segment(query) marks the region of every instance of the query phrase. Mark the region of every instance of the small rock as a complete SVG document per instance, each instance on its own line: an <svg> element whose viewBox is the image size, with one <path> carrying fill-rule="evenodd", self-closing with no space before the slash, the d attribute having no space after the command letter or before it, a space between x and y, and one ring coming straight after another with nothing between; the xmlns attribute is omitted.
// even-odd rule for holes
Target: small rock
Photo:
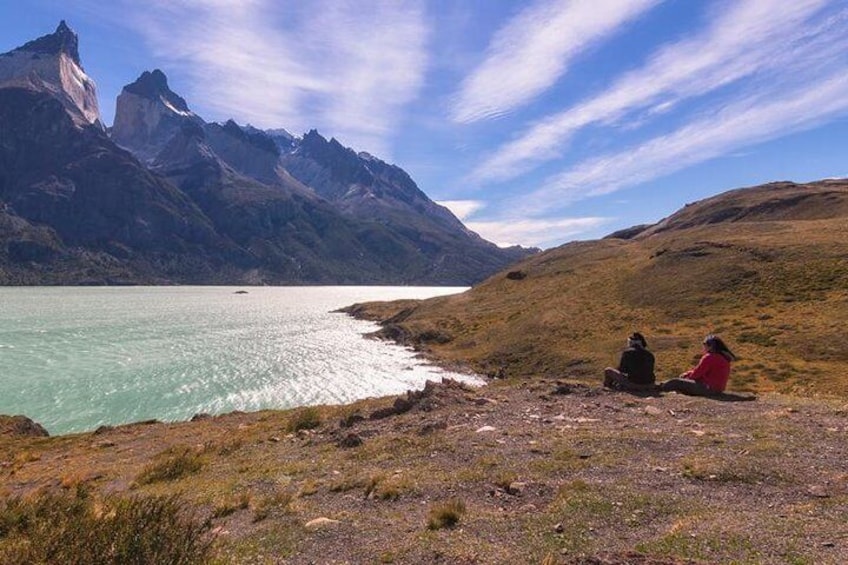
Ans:
<svg viewBox="0 0 848 565"><path fill-rule="evenodd" d="M824 547L830 547L828 548L834 547L836 546L835 542L829 541L827 541L820 544Z"/></svg>
<svg viewBox="0 0 848 565"><path fill-rule="evenodd" d="M563 533L564 531L564 527L562 523L561 522L554 525L554 532L559 533Z"/></svg>
<svg viewBox="0 0 848 565"><path fill-rule="evenodd" d="M486 425L487 426L483 426L476 430L476 433L480 433L496 431L496 428L492 426Z"/></svg>
<svg viewBox="0 0 848 565"><path fill-rule="evenodd" d="M518 496L522 494L526 487L526 483L522 482L517 482L517 481L509 484L505 490L509 494L514 496Z"/></svg>
<svg viewBox="0 0 848 565"><path fill-rule="evenodd" d="M110 441L106 440L108 441L103 441L96 444L96 448L102 448L100 449L113 447L117 444L113 441Z"/></svg>
<svg viewBox="0 0 848 565"><path fill-rule="evenodd" d="M277 443L281 441L281 439L277 436L271 436L269 439L270 442Z"/></svg>
<svg viewBox="0 0 848 565"><path fill-rule="evenodd" d="M324 517L320 517L310 521L306 523L304 527L309 530L316 530L334 526L341 523L340 521L331 519Z"/></svg>
<svg viewBox="0 0 848 565"><path fill-rule="evenodd" d="M656 416L660 415L664 412L661 409L655 406L649 405L644 408L645 413L649 415Z"/></svg>
<svg viewBox="0 0 848 565"><path fill-rule="evenodd" d="M212 417L210 414L206 413L196 413L191 417L190 421L193 422L201 421L211 419Z"/></svg>
<svg viewBox="0 0 848 565"><path fill-rule="evenodd" d="M828 498L830 495L826 488L820 485L813 485L808 487L807 492L808 495L817 498Z"/></svg>

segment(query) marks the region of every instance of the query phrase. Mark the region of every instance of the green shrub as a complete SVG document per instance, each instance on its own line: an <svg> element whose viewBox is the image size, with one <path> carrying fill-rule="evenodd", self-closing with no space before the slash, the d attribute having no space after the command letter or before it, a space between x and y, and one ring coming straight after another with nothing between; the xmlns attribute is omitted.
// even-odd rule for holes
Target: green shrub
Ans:
<svg viewBox="0 0 848 565"><path fill-rule="evenodd" d="M32 563L74 565L90 564L125 565L164 563L187 565L207 562L211 543L205 534L209 524L199 521L179 497L150 497L110 498L97 505L84 489L78 489L73 493L43 493L27 498L17 497L0 502L0 562L9 565L20 565Z"/></svg>

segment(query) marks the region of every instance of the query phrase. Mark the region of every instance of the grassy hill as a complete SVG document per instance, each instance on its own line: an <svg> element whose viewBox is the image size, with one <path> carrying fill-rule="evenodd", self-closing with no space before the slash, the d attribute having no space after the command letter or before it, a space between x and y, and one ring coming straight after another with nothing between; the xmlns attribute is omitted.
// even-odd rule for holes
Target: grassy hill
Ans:
<svg viewBox="0 0 848 565"><path fill-rule="evenodd" d="M597 241L571 243L528 259L463 294L424 301L360 305L351 310L358 315L385 321L382 335L412 344L446 362L466 363L473 369L488 375L574 377L595 381L604 366L615 364L629 332L643 331L657 357L659 378L674 377L696 361L704 334L719 333L741 359L735 364L730 389L848 395L848 337L843 326L848 314L848 180L831 180L807 184L777 183L731 191L687 206L654 226L634 228Z"/></svg>

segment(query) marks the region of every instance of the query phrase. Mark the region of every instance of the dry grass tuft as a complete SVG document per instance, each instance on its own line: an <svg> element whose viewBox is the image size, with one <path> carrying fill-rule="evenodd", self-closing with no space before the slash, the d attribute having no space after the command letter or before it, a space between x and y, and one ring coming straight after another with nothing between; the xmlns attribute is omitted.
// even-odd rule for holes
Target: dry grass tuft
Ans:
<svg viewBox="0 0 848 565"><path fill-rule="evenodd" d="M438 503L430 507L428 515L427 526L429 530L437 530L445 528L452 528L460 522L461 517L465 514L466 510L465 504L462 500L454 498L445 502Z"/></svg>

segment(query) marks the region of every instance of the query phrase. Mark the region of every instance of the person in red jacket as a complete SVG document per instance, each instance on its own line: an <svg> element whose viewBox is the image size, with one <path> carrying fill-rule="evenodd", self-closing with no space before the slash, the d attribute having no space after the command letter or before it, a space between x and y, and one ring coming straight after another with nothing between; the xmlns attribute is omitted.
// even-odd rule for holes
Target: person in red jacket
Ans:
<svg viewBox="0 0 848 565"><path fill-rule="evenodd" d="M678 377L665 382L659 385L661 391L673 391L696 396L709 396L723 393L727 385L731 369L730 365L736 358L721 338L711 334L707 336L703 342L704 352L696 367L682 374Z"/></svg>

